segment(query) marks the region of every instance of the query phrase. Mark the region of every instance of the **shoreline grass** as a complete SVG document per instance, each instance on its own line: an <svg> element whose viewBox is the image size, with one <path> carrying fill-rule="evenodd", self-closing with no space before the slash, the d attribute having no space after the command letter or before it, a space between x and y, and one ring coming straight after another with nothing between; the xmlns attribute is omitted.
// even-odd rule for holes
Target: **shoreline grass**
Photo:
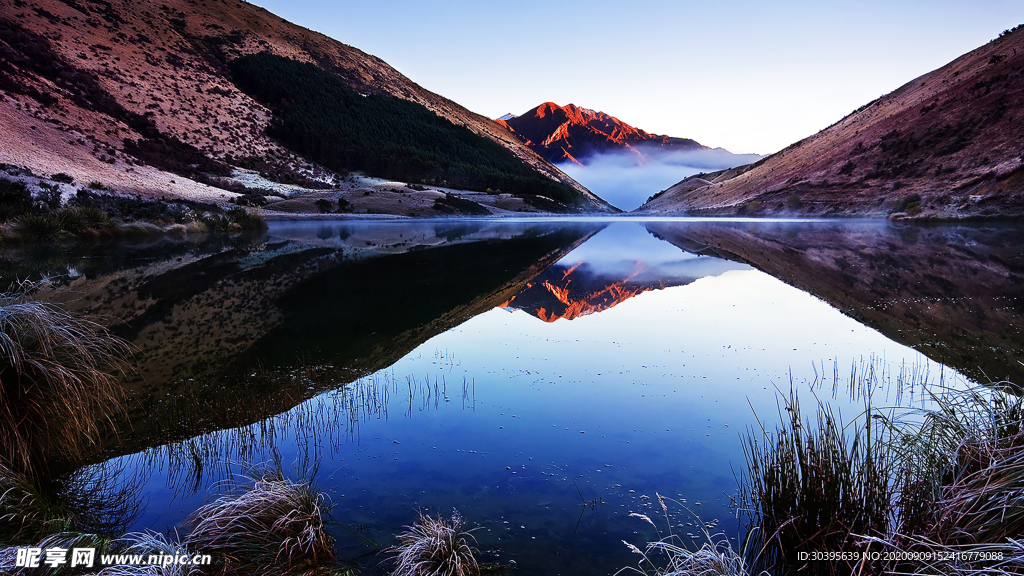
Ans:
<svg viewBox="0 0 1024 576"><path fill-rule="evenodd" d="M748 514L746 543L751 566L775 574L842 575L868 573L901 574L1020 574L1024 559L1024 400L1010 391L1016 389L1010 382L956 389L941 384L920 389L932 404L925 408L904 407L881 410L873 406L870 393L876 374L865 374L857 384L866 409L850 423L844 423L819 401L816 421L802 416L797 395L792 390L780 408L780 423L773 431L749 429L745 445L748 475L739 479L741 507ZM812 559L814 553L847 552L849 557L825 561ZM888 552L867 560L866 552Z"/></svg>

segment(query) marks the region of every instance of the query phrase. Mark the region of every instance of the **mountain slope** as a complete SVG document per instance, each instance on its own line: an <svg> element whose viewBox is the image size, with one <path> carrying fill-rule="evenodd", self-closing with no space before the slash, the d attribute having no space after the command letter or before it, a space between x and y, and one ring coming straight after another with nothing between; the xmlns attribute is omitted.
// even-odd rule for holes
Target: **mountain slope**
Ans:
<svg viewBox="0 0 1024 576"><path fill-rule="evenodd" d="M885 216L956 217L1017 214L1024 213L1024 173L1021 144L1024 132L1024 31L1020 26L943 67L918 78L855 111L832 126L752 165L690 177L654 197L637 211L645 213L744 214L823 214Z"/></svg>
<svg viewBox="0 0 1024 576"><path fill-rule="evenodd" d="M333 179L331 172L266 135L276 110L244 93L232 83L228 63L240 56L264 52L313 64L339 78L347 88L364 95L393 97L418 104L455 125L494 143L574 195L579 208L596 211L613 210L518 141L505 127L416 85L381 60L325 36L296 26L250 4L217 0L199 3L183 0L116 2L101 0L0 0L0 120L6 128L0 135L0 162L23 166L47 174L65 172L80 181L98 180L115 190L222 201L235 195L220 188L239 188L228 179L232 166L251 169L272 180L322 188Z"/></svg>
<svg viewBox="0 0 1024 576"><path fill-rule="evenodd" d="M551 102L546 102L520 116L508 118L503 116L497 122L512 131L524 143L553 164L567 161L585 164L588 157L611 152L628 152L637 156L638 161L642 162L645 154L710 149L693 140L652 134L636 128L608 114L569 104L563 107Z"/></svg>

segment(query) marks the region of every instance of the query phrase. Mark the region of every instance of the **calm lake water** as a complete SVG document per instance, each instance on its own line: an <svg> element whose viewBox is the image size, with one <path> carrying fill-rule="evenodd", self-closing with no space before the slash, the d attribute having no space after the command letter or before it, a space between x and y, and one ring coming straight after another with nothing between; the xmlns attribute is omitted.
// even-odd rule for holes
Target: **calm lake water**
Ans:
<svg viewBox="0 0 1024 576"><path fill-rule="evenodd" d="M641 546L659 534L631 511L649 515L660 528L702 542L701 521L731 538L742 536L734 499L746 435L779 422L779 398L793 386L812 408L814 395L852 420L864 405L832 393L832 384L875 370L876 404L916 403L923 383L1024 382L1024 337L1020 332L1024 285L1024 229L1012 226L902 226L881 222L814 221L578 220L273 223L265 234L224 238L194 238L3 253L4 277L48 278L39 295L97 317L139 348L131 409L96 462L106 461L137 485L141 514L132 529L169 530L211 497L224 476L279 458L287 471L310 474L331 499L339 556L372 573L387 571L374 551L393 544L393 535L423 512L460 512L473 527L483 561L513 563L525 574L610 574L639 560L621 541ZM656 495L671 497L669 520L661 514Z"/></svg>

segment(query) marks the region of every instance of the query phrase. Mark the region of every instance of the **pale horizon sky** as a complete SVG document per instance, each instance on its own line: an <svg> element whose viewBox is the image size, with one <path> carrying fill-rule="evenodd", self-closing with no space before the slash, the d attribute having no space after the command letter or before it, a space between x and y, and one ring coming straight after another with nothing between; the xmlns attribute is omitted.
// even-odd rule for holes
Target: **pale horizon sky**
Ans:
<svg viewBox="0 0 1024 576"><path fill-rule="evenodd" d="M412 2L405 0L362 2L255 0L256 4L286 19L377 56L420 85L487 117L522 113L546 101L601 110L648 132L695 139L706 146L723 147L735 153L771 153L826 127L862 105L994 39L1002 31L1024 22L1024 0L929 1L873 0L851 3L795 1L690 2L677 0L597 1Z"/></svg>

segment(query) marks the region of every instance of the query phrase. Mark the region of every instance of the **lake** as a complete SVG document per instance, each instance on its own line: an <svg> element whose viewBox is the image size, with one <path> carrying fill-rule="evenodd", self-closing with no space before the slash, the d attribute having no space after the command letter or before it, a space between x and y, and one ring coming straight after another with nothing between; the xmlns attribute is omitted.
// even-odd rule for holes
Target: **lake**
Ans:
<svg viewBox="0 0 1024 576"><path fill-rule="evenodd" d="M43 281L37 295L94 317L137 346L137 371L128 379L132 402L91 461L115 471L130 487L140 512L131 529L170 530L215 494L218 481L277 458L291 476L306 474L331 498L339 556L371 574L387 572L378 551L421 512L459 512L474 527L481 560L517 566L525 574L610 574L639 560L622 541L642 546L660 535L634 511L699 545L703 527L735 540L743 536L735 496L744 467L744 438L774 429L792 385L812 415L815 397L853 420L864 404L832 389L869 374L877 405L921 403L921 385L1024 382L1022 315L1024 308L1024 228L1011 225L907 225L875 221L624 219L274 222L266 233L3 250L4 284L15 278ZM657 495L669 497L669 519L662 514Z"/></svg>

